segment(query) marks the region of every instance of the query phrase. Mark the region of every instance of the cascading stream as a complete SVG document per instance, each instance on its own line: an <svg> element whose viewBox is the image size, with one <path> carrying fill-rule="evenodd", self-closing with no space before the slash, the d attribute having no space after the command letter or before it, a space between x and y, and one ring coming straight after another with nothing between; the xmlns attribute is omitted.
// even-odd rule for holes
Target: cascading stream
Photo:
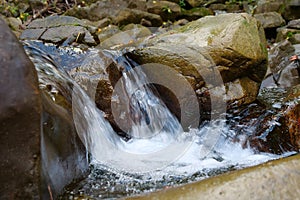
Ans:
<svg viewBox="0 0 300 200"><path fill-rule="evenodd" d="M128 121L128 126L123 127L132 138L128 141L124 140L114 132L109 122L105 120L103 112L98 109L90 96L64 71L63 66L57 66L47 54L28 43L24 43L24 48L37 69L41 89L48 92L55 100L55 93L60 92L72 105L73 118L79 137L85 145L91 156L92 173L75 188L75 192L87 194L94 197L105 198L114 198L158 189L169 185L180 184L202 179L232 169L255 165L281 156L272 154L256 153L250 148L242 148L240 144L232 142L229 136L237 135L235 131L224 125L224 120L216 120L204 124L198 129L191 129L187 132L183 131L180 124L162 101L157 97L154 89L149 82L145 73L137 67L135 62L123 56L118 52L104 51L105 55L113 59L116 63L124 68L122 77L116 85L112 98L112 105L121 120ZM205 156L201 155L200 149L207 145L207 137L221 129L221 133L217 145ZM94 56L90 54L86 59ZM251 126L246 128L251 130Z"/></svg>

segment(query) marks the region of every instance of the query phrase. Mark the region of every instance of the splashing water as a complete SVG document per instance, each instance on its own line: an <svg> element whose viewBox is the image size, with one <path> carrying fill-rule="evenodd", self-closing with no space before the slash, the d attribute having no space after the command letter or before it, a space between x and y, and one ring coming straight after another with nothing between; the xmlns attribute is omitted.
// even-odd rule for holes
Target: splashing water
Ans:
<svg viewBox="0 0 300 200"><path fill-rule="evenodd" d="M109 123L105 120L103 112L98 109L93 101L87 94L64 70L57 68L53 61L43 52L25 43L25 49L38 71L40 86L43 90L49 82L58 88L68 100L72 102L72 108L74 120L78 134L91 155L91 173L88 177L66 192L64 196L71 196L75 193L89 195L96 198L114 198L151 191L175 184L181 184L203 179L230 170L255 165L281 156L270 154L256 153L249 148L242 148L240 144L232 142L228 136L237 134L228 127L223 120L205 124L198 129L191 129L185 133L180 124L164 104L155 94L154 88L147 84L147 76L140 70L132 70L135 62L112 52L106 52L106 55L114 59L118 65L124 66L123 77L119 82L122 92L113 94L112 99L120 105L125 105L126 114L119 112L120 119L127 115L128 125L124 128L131 138L128 142L124 140L116 134ZM222 134L213 150L203 157L198 150L205 147L205 138L211 133L221 130ZM175 155L170 159L170 155Z"/></svg>

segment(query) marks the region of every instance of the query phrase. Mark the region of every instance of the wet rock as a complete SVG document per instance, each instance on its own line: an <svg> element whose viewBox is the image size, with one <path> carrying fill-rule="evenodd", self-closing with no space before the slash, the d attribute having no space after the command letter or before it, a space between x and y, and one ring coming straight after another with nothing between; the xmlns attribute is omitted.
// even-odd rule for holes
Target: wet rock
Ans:
<svg viewBox="0 0 300 200"><path fill-rule="evenodd" d="M153 38L145 42L144 47L132 52L128 55L140 64L151 63L159 63L175 69L181 75L187 78L194 90L198 92L200 98L202 89L205 84L203 79L198 72L202 70L208 70L208 66L214 66L221 73L224 83L232 87L227 87L227 93L231 93L228 88L240 88L238 93L227 100L229 102L238 101L240 104L254 101L261 82L265 74L267 67L267 56L265 48L266 44L262 28L257 23L255 19L246 14L225 14L212 17L205 17L186 25L179 29L171 31ZM209 63L206 59L205 52L211 56L211 60ZM171 79L171 77L165 77Z"/></svg>
<svg viewBox="0 0 300 200"><path fill-rule="evenodd" d="M288 151L300 151L300 127L299 123L300 95L300 88L299 86L300 80L298 80L298 85L294 86L289 89L275 88L263 88L259 96L259 101L266 105L266 107L261 107L259 112L252 109L247 110L248 116L242 116L240 122L246 126L252 126L251 133L243 133L248 136L246 144L259 151L281 154ZM251 123L251 119L256 119L255 123ZM244 121L247 117L250 121L246 122Z"/></svg>
<svg viewBox="0 0 300 200"><path fill-rule="evenodd" d="M150 13L134 9L125 9L121 11L120 12L117 17L114 18L114 23L120 26L126 25L131 23L136 24L137 24L141 23L142 19L144 19L151 22L152 26L158 27L162 25L162 20L160 16L155 14Z"/></svg>
<svg viewBox="0 0 300 200"><path fill-rule="evenodd" d="M55 94L55 102L53 98L44 91L42 95L43 105L43 129L41 139L42 146L41 150L42 156L42 174L44 183L42 186L43 199L51 199L49 192L49 188L51 191L51 195L55 198L62 193L65 186L70 184L73 181L84 177L88 171L88 162L86 156L86 150L79 138L77 134L72 115L72 108L66 97L60 94Z"/></svg>
<svg viewBox="0 0 300 200"><path fill-rule="evenodd" d="M291 102L290 104L284 113L285 122L288 128L288 131L290 140L290 144L298 150L300 150L300 85L298 85L292 88L291 88L285 100L287 102ZM298 83L300 84L300 78Z"/></svg>
<svg viewBox="0 0 300 200"><path fill-rule="evenodd" d="M25 46L28 54L34 63L35 67L38 72L39 82L39 86L41 91L43 113L42 111L42 130L40 133L41 143L40 147L41 155L41 161L40 166L42 179L40 184L41 186L40 190L42 195L42 199L48 199L55 198L62 193L64 187L72 182L85 176L88 170L88 163L85 148L79 138L75 126L75 121L73 118L72 95L72 90L73 84L68 80L67 75L61 75L65 72L61 72L55 68L54 63L57 62L52 60L42 51L37 51L35 44L26 43Z"/></svg>
<svg viewBox="0 0 300 200"><path fill-rule="evenodd" d="M50 16L43 19L38 19L33 21L29 24L27 28L19 38L23 40L28 39L34 39L38 40L39 39L47 42L51 42L57 44L62 44L64 41L69 40L80 42L76 40L80 35L83 36L81 43L87 44L92 46L97 44L90 32L88 26L82 21L76 18L68 16Z"/></svg>
<svg viewBox="0 0 300 200"><path fill-rule="evenodd" d="M253 167L235 171L227 173L201 181L172 188L162 190L154 193L128 198L132 200L138 199L142 200L155 199L201 199L205 200L214 199L253 199L257 200L264 199L297 199L299 195L299 191L300 177L299 173L300 161L300 154L290 157L268 162L264 164Z"/></svg>
<svg viewBox="0 0 300 200"><path fill-rule="evenodd" d="M173 21L180 15L181 11L181 7L176 3L171 2L167 1L148 1L147 4L147 11L151 13L156 14L161 16L162 20L166 21L170 20Z"/></svg>
<svg viewBox="0 0 300 200"><path fill-rule="evenodd" d="M40 181L40 163L41 157L40 152L41 114L41 102L40 93L38 88L37 75L33 65L26 55L22 47L15 36L10 30L3 20L0 19L0 58L1 62L0 73L0 93L1 97L0 104L0 124L1 128L0 133L0 157L1 163L0 168L0 185L1 189L0 196L1 199L39 199Z"/></svg>
<svg viewBox="0 0 300 200"><path fill-rule="evenodd" d="M293 55L295 51L295 49L291 43L287 40L285 40L277 44L273 47L270 50L269 54L270 54L269 58L269 62L268 67L269 67L268 72L267 74L271 73L275 74L290 64L289 57Z"/></svg>
<svg viewBox="0 0 300 200"><path fill-rule="evenodd" d="M113 127L117 132L121 132L116 123L112 114L111 107L111 102L112 98L113 88L117 82L121 77L121 70L109 56L104 54L103 52L99 51L89 55L85 62L83 62L81 66L70 71L70 74L73 78L87 93L91 98L95 99L95 104L96 102L97 107L105 113L105 118L111 123Z"/></svg>
<svg viewBox="0 0 300 200"><path fill-rule="evenodd" d="M258 21L262 24L263 28L272 28L279 27L285 25L285 21L284 20L280 14L276 12L270 12L266 13L256 14L254 16L257 20Z"/></svg>

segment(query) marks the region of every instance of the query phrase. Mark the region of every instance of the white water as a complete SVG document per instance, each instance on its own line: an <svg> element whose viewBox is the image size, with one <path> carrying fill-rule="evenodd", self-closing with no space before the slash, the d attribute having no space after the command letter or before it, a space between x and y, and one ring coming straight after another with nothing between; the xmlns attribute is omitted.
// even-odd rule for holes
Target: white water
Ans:
<svg viewBox="0 0 300 200"><path fill-rule="evenodd" d="M38 69L40 81L54 81L63 82L64 89L69 91L72 95L72 107L74 120L79 136L92 156L92 163L96 166L102 167L119 174L127 174L124 178L129 178L128 174L132 174L143 173L142 179L149 180L150 176L152 181L161 180L163 176L171 174L188 177L196 173L219 169L234 167L235 168L241 168L255 165L273 159L279 158L281 156L271 154L261 153L255 153L251 148L242 148L239 143L233 143L229 136L236 135L235 131L228 128L223 120L217 120L198 129L192 129L188 132L184 132L176 118L170 112L160 99L153 94L151 89L146 85L147 79L141 70L139 73L128 73L133 67L124 59L118 64L126 65L126 69L123 73L124 78L121 83L125 95L121 96L116 94L113 98L118 102L122 101L127 102L126 112L131 114L131 118L127 118L130 122L128 133L132 138L128 141L122 140L113 130L109 123L104 119L104 115L102 111L98 110L93 100L65 73L56 69L55 65L50 62L42 64L45 60L39 63L38 53L30 56ZM217 144L206 144L207 140L206 138L218 131L222 131ZM67 83L72 83L73 87L69 87ZM47 76L48 80L41 80ZM206 147L208 151L203 151ZM123 183L127 180L122 179Z"/></svg>
<svg viewBox="0 0 300 200"><path fill-rule="evenodd" d="M81 136L85 142L93 158L93 163L107 166L113 171L117 171L129 173L151 173L152 178L156 176L161 177L162 174L168 174L189 175L204 170L222 168L226 168L233 166L239 168L256 165L269 160L279 158L277 155L262 153L255 153L251 148L242 148L239 143L234 143L226 136L238 134L231 130L225 126L225 120L216 121L208 124L200 129L192 129L188 132L184 132L176 118L170 112L161 100L153 94L152 90L145 84L148 83L146 75L142 71L132 70L133 64L123 57L118 57L118 64L124 66L126 70L123 72L122 87L122 93L114 96L115 101L123 105L127 105L126 112L131 114L130 118L125 118L131 126L127 131L132 138L128 141L118 138L109 124L103 119L103 115L96 107L94 103L80 90L75 89L73 95L74 98L73 103L76 124L83 125L83 127L77 127L80 133L84 129L85 136ZM207 138L216 132L222 133L216 146L213 144L207 144ZM205 154L202 152L208 146ZM86 119L84 124L82 118ZM77 120L76 116L80 116Z"/></svg>

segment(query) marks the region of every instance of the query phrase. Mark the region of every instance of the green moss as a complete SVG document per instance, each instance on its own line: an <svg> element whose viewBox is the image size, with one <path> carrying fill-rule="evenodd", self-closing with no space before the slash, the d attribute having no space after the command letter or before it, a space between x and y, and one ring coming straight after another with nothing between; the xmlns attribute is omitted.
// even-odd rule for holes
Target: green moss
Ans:
<svg viewBox="0 0 300 200"><path fill-rule="evenodd" d="M266 46L262 43L259 44L262 51L266 57L268 56L268 52Z"/></svg>
<svg viewBox="0 0 300 200"><path fill-rule="evenodd" d="M278 11L281 15L282 14L284 13L286 9L286 5L284 4L282 4L279 9Z"/></svg>

